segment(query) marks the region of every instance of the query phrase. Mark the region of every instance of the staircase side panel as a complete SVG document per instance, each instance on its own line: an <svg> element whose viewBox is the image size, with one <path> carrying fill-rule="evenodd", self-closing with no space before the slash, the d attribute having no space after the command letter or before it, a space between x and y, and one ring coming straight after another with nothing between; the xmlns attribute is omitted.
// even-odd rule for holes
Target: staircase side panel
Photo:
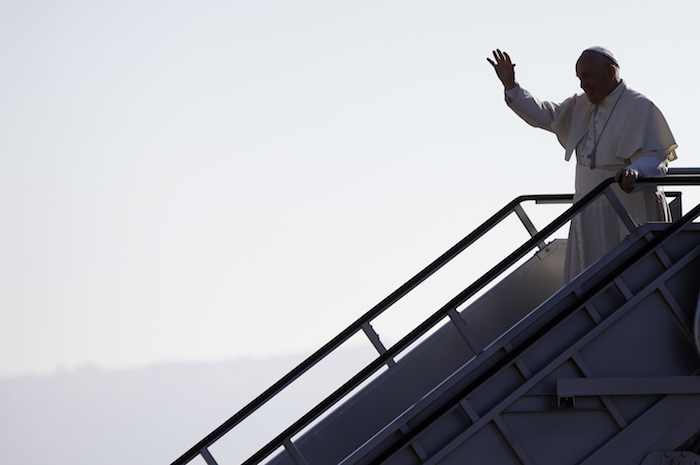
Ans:
<svg viewBox="0 0 700 465"><path fill-rule="evenodd" d="M490 447L503 447L508 453L519 449L530 463L555 465L631 463L655 447L677 447L698 431L700 408L698 395L633 395L576 397L573 407L563 408L559 405L555 385L558 378L584 378L695 376L700 368L700 362L689 331L687 314L694 312L698 297L700 258L697 247L700 242L700 231L692 228L678 240L664 245L666 257L654 256L636 263L612 286L583 306L538 341L512 363L524 376L520 386L513 384L510 395L498 394L493 388L504 383L501 377L511 368L503 369L467 398L481 417L471 426L456 437L451 443L426 463L475 463L474 459L496 454ZM492 429L500 422L511 439L507 445L482 444L476 439L480 428ZM667 256L679 263L669 271L663 271L668 265ZM481 391L495 394L481 405ZM547 308L541 308L537 313L547 314ZM617 260L625 260L625 254L621 253Z"/></svg>
<svg viewBox="0 0 700 465"><path fill-rule="evenodd" d="M464 365L476 355L452 324L447 324L399 360L397 364L342 404L326 418L294 441L308 465L323 465L339 462L424 396ZM546 250L534 256L460 313L471 334L477 336L484 343L490 342L508 328L516 323L560 288L565 252L565 240L555 240ZM286 453L270 459L270 464L292 464ZM522 298L523 290L527 290L527 298ZM392 432L402 425L392 425Z"/></svg>

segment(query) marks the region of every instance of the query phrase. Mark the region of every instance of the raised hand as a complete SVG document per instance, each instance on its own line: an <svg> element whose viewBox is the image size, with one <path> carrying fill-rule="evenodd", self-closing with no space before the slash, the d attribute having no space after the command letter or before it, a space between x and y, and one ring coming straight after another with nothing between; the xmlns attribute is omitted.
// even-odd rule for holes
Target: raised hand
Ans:
<svg viewBox="0 0 700 465"><path fill-rule="evenodd" d="M509 90L516 86L515 75L514 70L515 64L513 64L508 54L498 49L493 51L494 61L487 57L487 61L493 66L496 73L506 89Z"/></svg>

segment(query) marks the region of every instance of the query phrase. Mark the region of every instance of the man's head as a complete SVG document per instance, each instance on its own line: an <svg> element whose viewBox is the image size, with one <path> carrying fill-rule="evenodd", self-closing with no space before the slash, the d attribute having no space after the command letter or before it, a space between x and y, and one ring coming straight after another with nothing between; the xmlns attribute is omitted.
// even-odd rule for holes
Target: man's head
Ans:
<svg viewBox="0 0 700 465"><path fill-rule="evenodd" d="M597 105L615 89L621 80L619 76L619 66L612 52L602 47L594 47L584 51L576 63L576 73L581 83L581 87L586 94L590 102Z"/></svg>

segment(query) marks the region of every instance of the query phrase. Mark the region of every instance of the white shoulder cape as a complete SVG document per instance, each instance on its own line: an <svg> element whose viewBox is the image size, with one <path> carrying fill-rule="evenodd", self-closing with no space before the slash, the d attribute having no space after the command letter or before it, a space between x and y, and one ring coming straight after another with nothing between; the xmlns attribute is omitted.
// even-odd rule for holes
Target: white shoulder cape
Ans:
<svg viewBox="0 0 700 465"><path fill-rule="evenodd" d="M629 87L623 81L620 85L624 87L599 143L596 156L598 165L612 165L629 163L629 159L638 151L648 152L659 151L670 155L671 160L675 159L675 140L662 113L647 96ZM555 110L550 128L557 136L558 140L565 149L565 159L568 161L577 145L588 132L590 115L594 108L585 94L578 94L562 102Z"/></svg>

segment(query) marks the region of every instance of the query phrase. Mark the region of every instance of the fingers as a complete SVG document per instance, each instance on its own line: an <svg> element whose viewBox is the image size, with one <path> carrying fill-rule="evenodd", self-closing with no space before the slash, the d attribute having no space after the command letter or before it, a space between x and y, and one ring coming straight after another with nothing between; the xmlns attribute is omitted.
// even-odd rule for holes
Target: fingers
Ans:
<svg viewBox="0 0 700 465"><path fill-rule="evenodd" d="M512 64L512 62L510 57L507 52L502 52L503 58L506 63L510 65ZM499 52L500 54L500 49Z"/></svg>
<svg viewBox="0 0 700 465"><path fill-rule="evenodd" d="M638 171L633 169L622 169L617 172L614 179L620 186L624 191L629 193L633 190L633 186L639 176Z"/></svg>
<svg viewBox="0 0 700 465"><path fill-rule="evenodd" d="M510 65L510 58L507 53L502 52L498 49L493 51L493 60L487 57L488 62L495 66L502 64L506 65Z"/></svg>
<svg viewBox="0 0 700 465"><path fill-rule="evenodd" d="M499 49L492 51L495 62L489 58L486 59L494 66L498 66L497 65L502 63L506 65L511 65L511 59L507 53L503 52Z"/></svg>

